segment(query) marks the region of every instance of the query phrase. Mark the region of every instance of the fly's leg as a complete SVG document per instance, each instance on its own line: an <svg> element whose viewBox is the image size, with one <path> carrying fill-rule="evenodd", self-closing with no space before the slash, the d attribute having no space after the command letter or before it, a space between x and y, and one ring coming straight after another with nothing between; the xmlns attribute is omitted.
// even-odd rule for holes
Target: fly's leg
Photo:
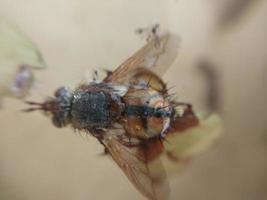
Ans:
<svg viewBox="0 0 267 200"><path fill-rule="evenodd" d="M99 78L98 73L98 71L96 70L94 70L93 73L92 77L93 75L93 82L97 82Z"/></svg>
<svg viewBox="0 0 267 200"><path fill-rule="evenodd" d="M109 151L105 146L103 152L99 153L100 156L104 156L109 155Z"/></svg>
<svg viewBox="0 0 267 200"><path fill-rule="evenodd" d="M140 139L134 138L130 136L126 135L124 136L120 136L119 139L120 143L124 145L124 146L131 147L136 147L140 146L141 142Z"/></svg>

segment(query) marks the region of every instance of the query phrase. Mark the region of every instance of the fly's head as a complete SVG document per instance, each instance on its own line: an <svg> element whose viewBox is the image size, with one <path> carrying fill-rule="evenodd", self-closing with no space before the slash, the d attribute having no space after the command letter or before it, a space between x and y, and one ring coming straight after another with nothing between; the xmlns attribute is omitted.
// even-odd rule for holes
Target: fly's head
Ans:
<svg viewBox="0 0 267 200"><path fill-rule="evenodd" d="M69 88L65 87L61 87L56 90L56 91L53 97L48 98L47 100L41 103L33 102L29 101L25 102L33 107L24 110L27 112L38 110L41 110L48 114L52 115L52 120L53 124L57 127L62 127L67 125L70 123L71 117L70 112L71 114L71 106L73 98L73 94L71 90Z"/></svg>

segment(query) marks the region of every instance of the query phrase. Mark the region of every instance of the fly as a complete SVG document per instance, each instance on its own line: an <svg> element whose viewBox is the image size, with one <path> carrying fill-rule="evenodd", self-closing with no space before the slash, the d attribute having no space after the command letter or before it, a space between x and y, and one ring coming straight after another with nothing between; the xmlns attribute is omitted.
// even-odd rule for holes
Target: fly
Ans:
<svg viewBox="0 0 267 200"><path fill-rule="evenodd" d="M158 200L165 200L169 198L169 186L166 176L166 172L160 160L161 155L166 155L173 160L177 159L173 153L166 150L164 146L165 141L169 141L178 134L187 129L198 126L199 122L198 118L196 117L190 104L178 102L172 99L164 82L161 78L163 74L173 62L176 57L179 44L179 37L173 34L167 33L158 34L158 24L151 29L147 39L147 43L132 56L125 61L116 69L112 72L107 73L106 77L100 82L94 81L88 84L84 84L73 90L66 87L61 87L57 89L53 97L41 103L31 102L27 102L32 106L25 111L41 110L51 115L53 124L57 127L62 127L71 126L75 129L81 130L96 137L100 143L104 146L105 150L113 159L124 172L127 177L140 192L149 199ZM143 33L140 28L139 33Z"/></svg>

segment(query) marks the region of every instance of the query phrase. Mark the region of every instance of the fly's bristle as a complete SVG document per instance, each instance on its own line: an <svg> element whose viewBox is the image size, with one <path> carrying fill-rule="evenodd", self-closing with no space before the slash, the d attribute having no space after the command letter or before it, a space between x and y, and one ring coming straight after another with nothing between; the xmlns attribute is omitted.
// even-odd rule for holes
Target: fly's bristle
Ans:
<svg viewBox="0 0 267 200"><path fill-rule="evenodd" d="M172 94L168 94L164 96L166 98L170 100L171 101L173 101L177 98L176 93L170 93Z"/></svg>
<svg viewBox="0 0 267 200"><path fill-rule="evenodd" d="M123 128L121 127L117 127L114 126L110 127L111 129L116 130L123 130Z"/></svg>
<svg viewBox="0 0 267 200"><path fill-rule="evenodd" d="M149 87L152 79L153 78L151 74L146 85L148 87Z"/></svg>
<svg viewBox="0 0 267 200"><path fill-rule="evenodd" d="M174 105L169 105L165 106L159 108L162 109L170 108Z"/></svg>
<svg viewBox="0 0 267 200"><path fill-rule="evenodd" d="M168 91L169 91L175 88L177 86L171 86L166 89Z"/></svg>

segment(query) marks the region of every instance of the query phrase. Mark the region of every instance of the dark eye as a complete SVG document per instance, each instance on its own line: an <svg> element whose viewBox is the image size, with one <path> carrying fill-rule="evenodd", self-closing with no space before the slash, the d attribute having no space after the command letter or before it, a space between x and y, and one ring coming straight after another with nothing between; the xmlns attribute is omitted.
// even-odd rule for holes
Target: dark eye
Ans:
<svg viewBox="0 0 267 200"><path fill-rule="evenodd" d="M68 96L70 92L69 88L65 87L61 87L57 89L55 93L55 97L59 97Z"/></svg>
<svg viewBox="0 0 267 200"><path fill-rule="evenodd" d="M61 127L66 126L69 122L70 116L70 112L69 112L71 105L73 97L72 98L72 93L70 89L66 87L61 87L56 90L55 95L56 99L55 100L56 108L53 113L53 119L52 117L53 124L57 127Z"/></svg>

